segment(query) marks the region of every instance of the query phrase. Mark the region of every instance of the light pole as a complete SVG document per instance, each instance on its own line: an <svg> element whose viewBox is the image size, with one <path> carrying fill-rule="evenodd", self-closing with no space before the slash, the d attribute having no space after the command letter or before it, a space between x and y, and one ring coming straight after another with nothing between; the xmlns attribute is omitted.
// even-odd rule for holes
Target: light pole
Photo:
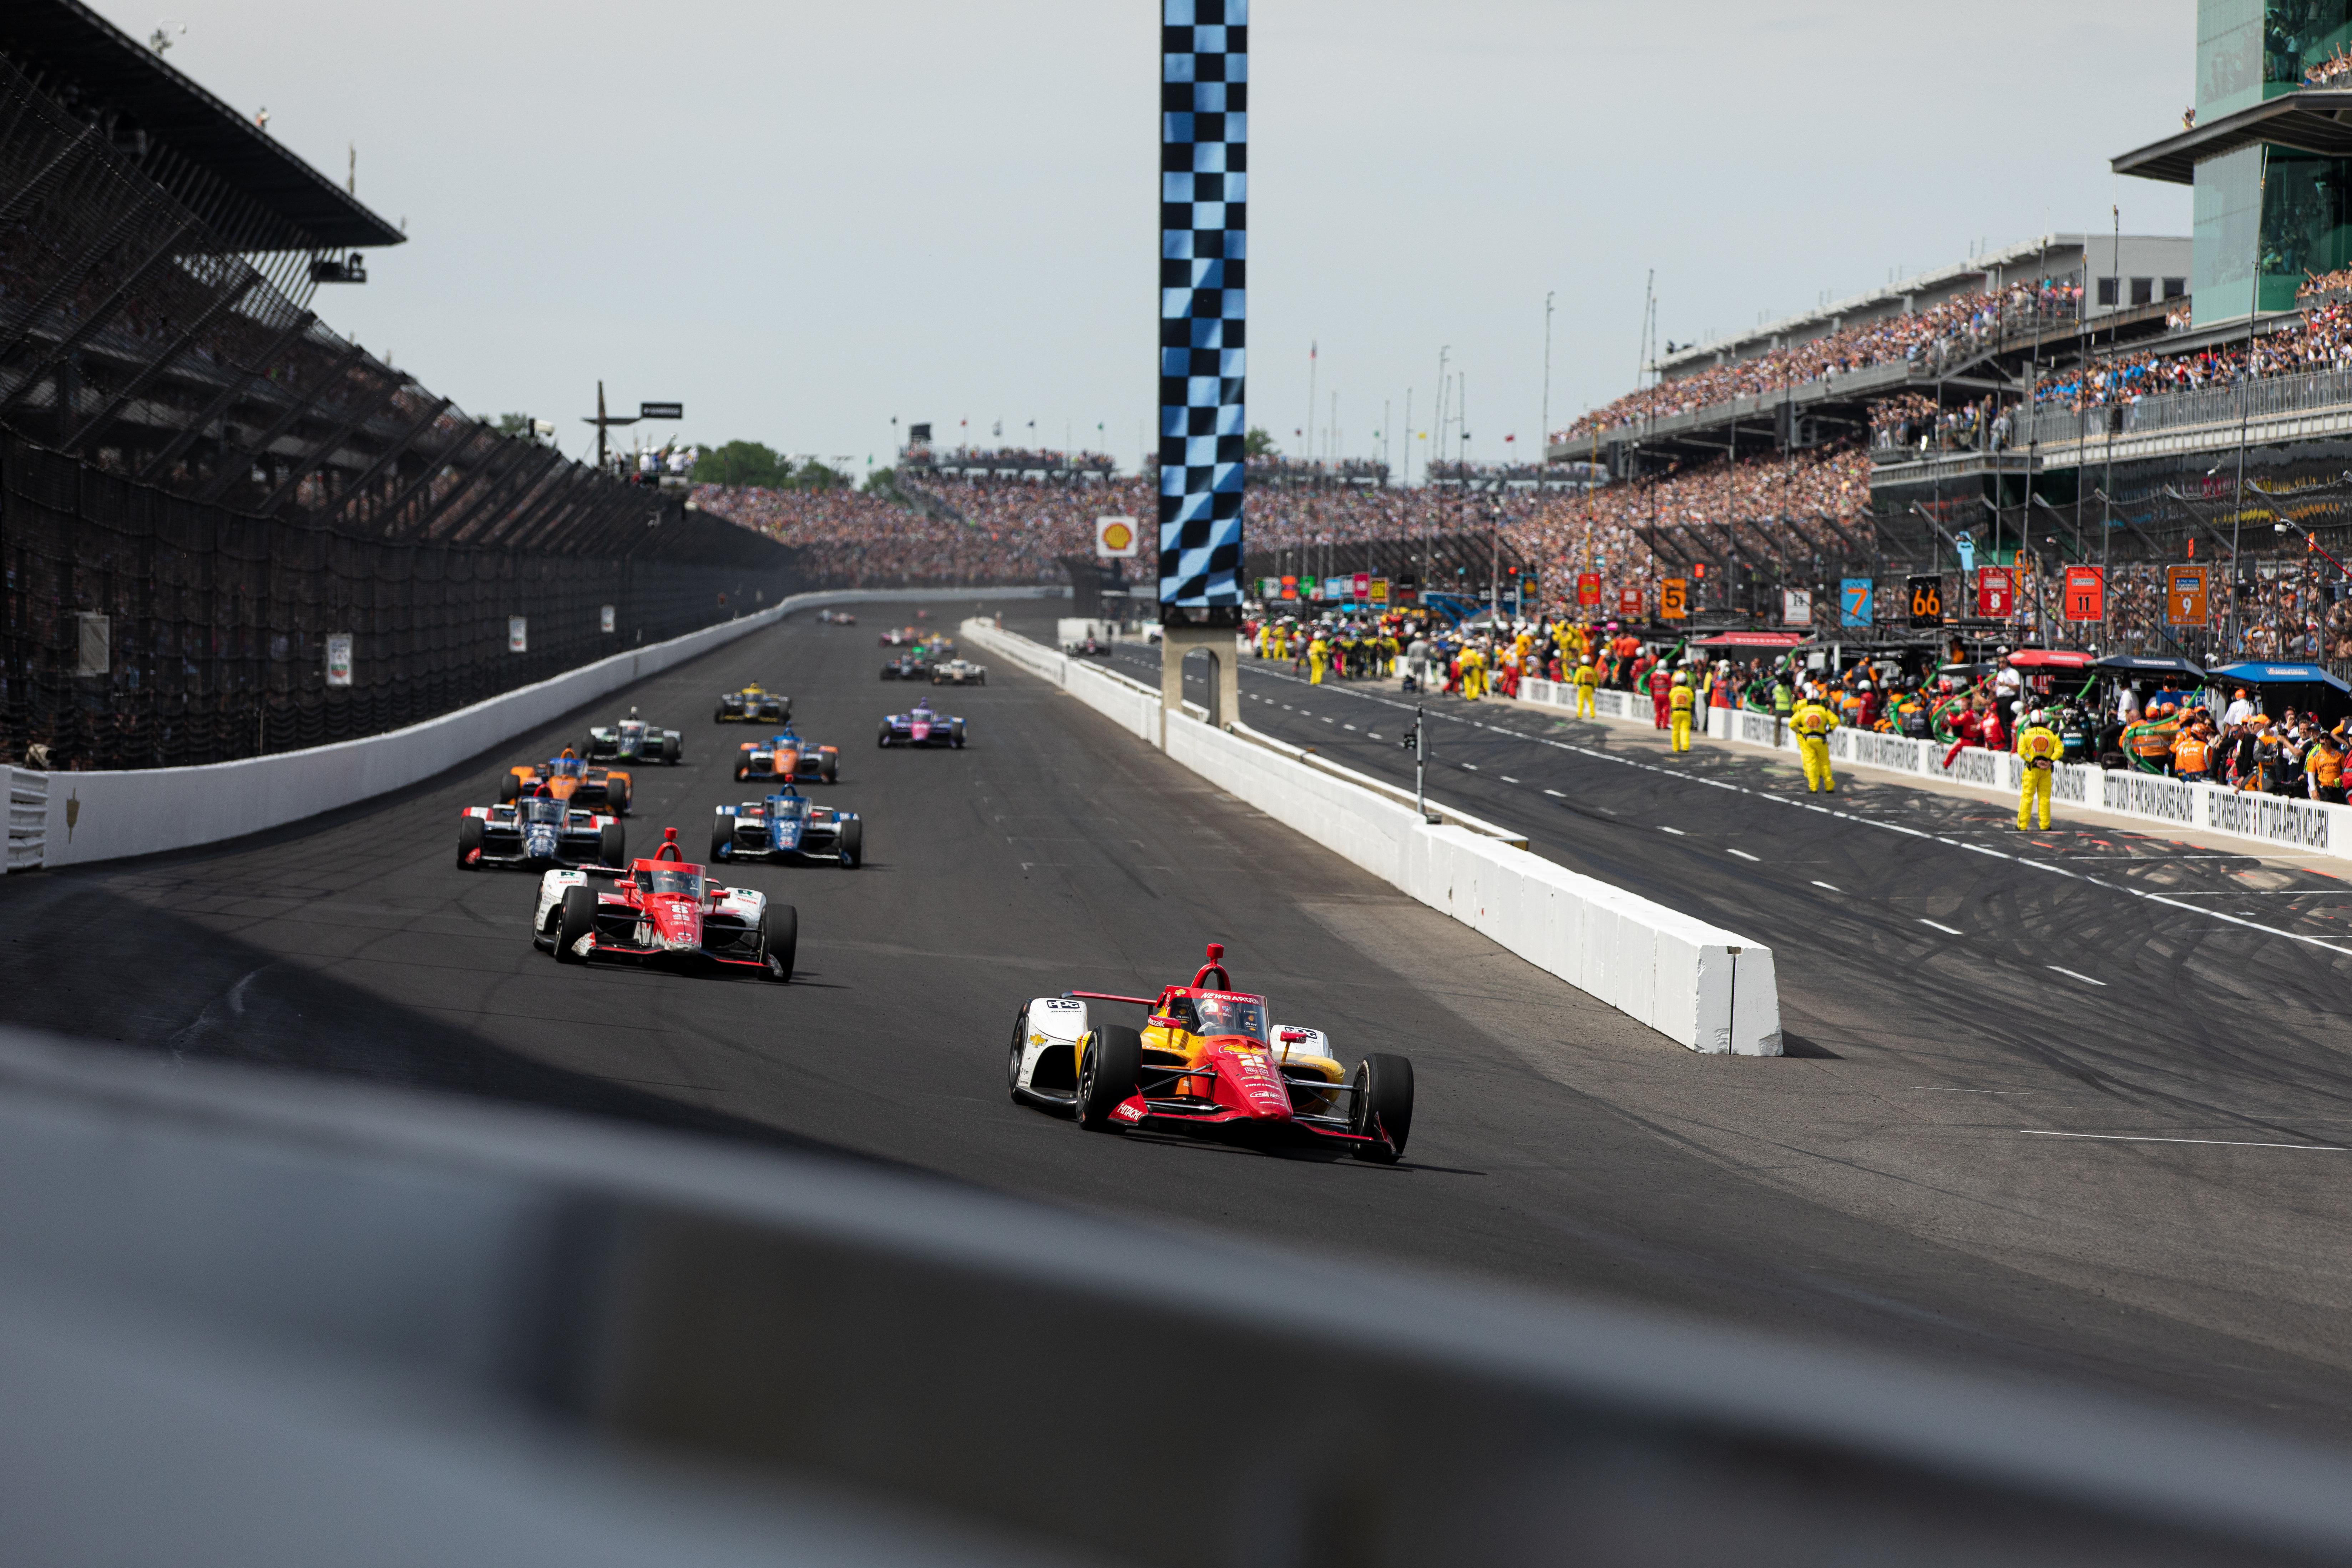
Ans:
<svg viewBox="0 0 2352 1568"><path fill-rule="evenodd" d="M1538 433L1539 457L1538 468L1539 481L1544 468L1549 464L1549 399L1552 339L1552 319L1556 291L1548 291L1545 302L1545 327L1543 365L1542 410Z"/></svg>

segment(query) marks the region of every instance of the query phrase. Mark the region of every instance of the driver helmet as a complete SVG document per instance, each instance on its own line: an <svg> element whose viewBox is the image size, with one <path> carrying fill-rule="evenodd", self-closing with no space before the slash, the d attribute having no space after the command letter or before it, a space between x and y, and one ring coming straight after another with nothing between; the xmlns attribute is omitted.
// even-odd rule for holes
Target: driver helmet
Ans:
<svg viewBox="0 0 2352 1568"><path fill-rule="evenodd" d="M1686 673L1678 670L1672 678L1672 684L1675 687L1686 687L1689 683L1689 679Z"/></svg>
<svg viewBox="0 0 2352 1568"><path fill-rule="evenodd" d="M634 721L637 720L638 716L638 710L636 706L633 704L629 710L628 716L629 720Z"/></svg>

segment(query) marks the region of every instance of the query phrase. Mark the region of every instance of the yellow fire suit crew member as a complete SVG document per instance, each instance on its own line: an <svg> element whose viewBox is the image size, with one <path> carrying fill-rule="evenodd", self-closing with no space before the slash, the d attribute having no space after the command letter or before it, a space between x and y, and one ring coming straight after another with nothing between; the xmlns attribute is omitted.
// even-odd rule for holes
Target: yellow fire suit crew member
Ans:
<svg viewBox="0 0 2352 1568"><path fill-rule="evenodd" d="M1670 712L1670 745L1673 752L1683 752L1691 751L1695 698L1686 675L1676 673L1669 696Z"/></svg>
<svg viewBox="0 0 2352 1568"><path fill-rule="evenodd" d="M1329 646L1319 633L1308 643L1307 650L1310 669L1309 684L1322 685L1330 652Z"/></svg>
<svg viewBox="0 0 2352 1568"><path fill-rule="evenodd" d="M1461 687L1461 693L1465 700L1475 700L1484 694L1485 687L1485 658L1474 646L1464 649L1459 660Z"/></svg>
<svg viewBox="0 0 2352 1568"><path fill-rule="evenodd" d="M2045 713L2035 713L2019 734L2015 751L2025 761L2018 812L2017 827L2024 831L2038 802L2039 828L2046 831L2052 826L2051 800L2055 764L2063 752L2063 743Z"/></svg>
<svg viewBox="0 0 2352 1568"><path fill-rule="evenodd" d="M1797 738L1809 793L1835 793L1826 736L1839 726L1840 720L1832 709L1810 696L1798 704L1789 721Z"/></svg>
<svg viewBox="0 0 2352 1568"><path fill-rule="evenodd" d="M1600 672L1589 654L1582 658L1574 674L1575 696L1575 715L1580 718L1592 718L1596 716L1596 689Z"/></svg>

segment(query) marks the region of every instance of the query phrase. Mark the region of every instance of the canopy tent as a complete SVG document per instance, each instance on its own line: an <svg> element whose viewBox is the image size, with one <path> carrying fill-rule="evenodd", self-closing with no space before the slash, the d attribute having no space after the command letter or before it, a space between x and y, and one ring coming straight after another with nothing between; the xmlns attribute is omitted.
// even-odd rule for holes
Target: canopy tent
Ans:
<svg viewBox="0 0 2352 1568"><path fill-rule="evenodd" d="M1699 648L1739 648L1758 650L1789 651L1808 641L1808 634L1797 632L1744 631L1726 631L1694 639L1689 646Z"/></svg>
<svg viewBox="0 0 2352 1568"><path fill-rule="evenodd" d="M2305 663L2281 664L2247 662L2216 668L2209 677L2214 682L2255 686L2283 686L2304 685L2324 687L2340 694L2352 696L2352 685L2332 674L2320 665Z"/></svg>
<svg viewBox="0 0 2352 1568"><path fill-rule="evenodd" d="M2007 662L2019 669L2039 671L2078 671L2091 668L2094 661L2088 653L2074 650L2034 647L2017 650L2009 655Z"/></svg>
<svg viewBox="0 0 2352 1568"><path fill-rule="evenodd" d="M2137 674L2179 676L2195 684L2205 684L2212 678L2202 668L2191 661L2182 658L2157 656L2112 655L2096 660L2095 668L2126 675Z"/></svg>

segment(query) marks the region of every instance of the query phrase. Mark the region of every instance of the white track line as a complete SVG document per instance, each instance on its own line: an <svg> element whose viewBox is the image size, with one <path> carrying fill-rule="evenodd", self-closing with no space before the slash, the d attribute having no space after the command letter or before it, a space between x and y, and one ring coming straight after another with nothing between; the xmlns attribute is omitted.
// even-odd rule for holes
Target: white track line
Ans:
<svg viewBox="0 0 2352 1568"><path fill-rule="evenodd" d="M1954 936L1961 936L1966 934L1959 930L1932 920L1917 917L1917 922Z"/></svg>
<svg viewBox="0 0 2352 1568"><path fill-rule="evenodd" d="M1754 863L1761 863L1761 858L1736 848L1729 848L1726 851L1731 855Z"/></svg>
<svg viewBox="0 0 2352 1568"><path fill-rule="evenodd" d="M1680 837L1687 836L1683 830L1674 827L1661 825L1660 830L1670 835Z"/></svg>
<svg viewBox="0 0 2352 1568"><path fill-rule="evenodd" d="M1813 879L1811 885L1834 892L1842 892L1842 889L1832 884L1818 879Z"/></svg>
<svg viewBox="0 0 2352 1568"><path fill-rule="evenodd" d="M2049 964L2046 968L2089 984L2105 988L2106 983L2058 965Z"/></svg>
<svg viewBox="0 0 2352 1568"><path fill-rule="evenodd" d="M2315 1152L2352 1152L2344 1147L2263 1142L2128 1135L2107 1135L2040 1130L2018 1130L2021 1135L2093 1141L2112 1141L2219 1146L2231 1146Z"/></svg>

